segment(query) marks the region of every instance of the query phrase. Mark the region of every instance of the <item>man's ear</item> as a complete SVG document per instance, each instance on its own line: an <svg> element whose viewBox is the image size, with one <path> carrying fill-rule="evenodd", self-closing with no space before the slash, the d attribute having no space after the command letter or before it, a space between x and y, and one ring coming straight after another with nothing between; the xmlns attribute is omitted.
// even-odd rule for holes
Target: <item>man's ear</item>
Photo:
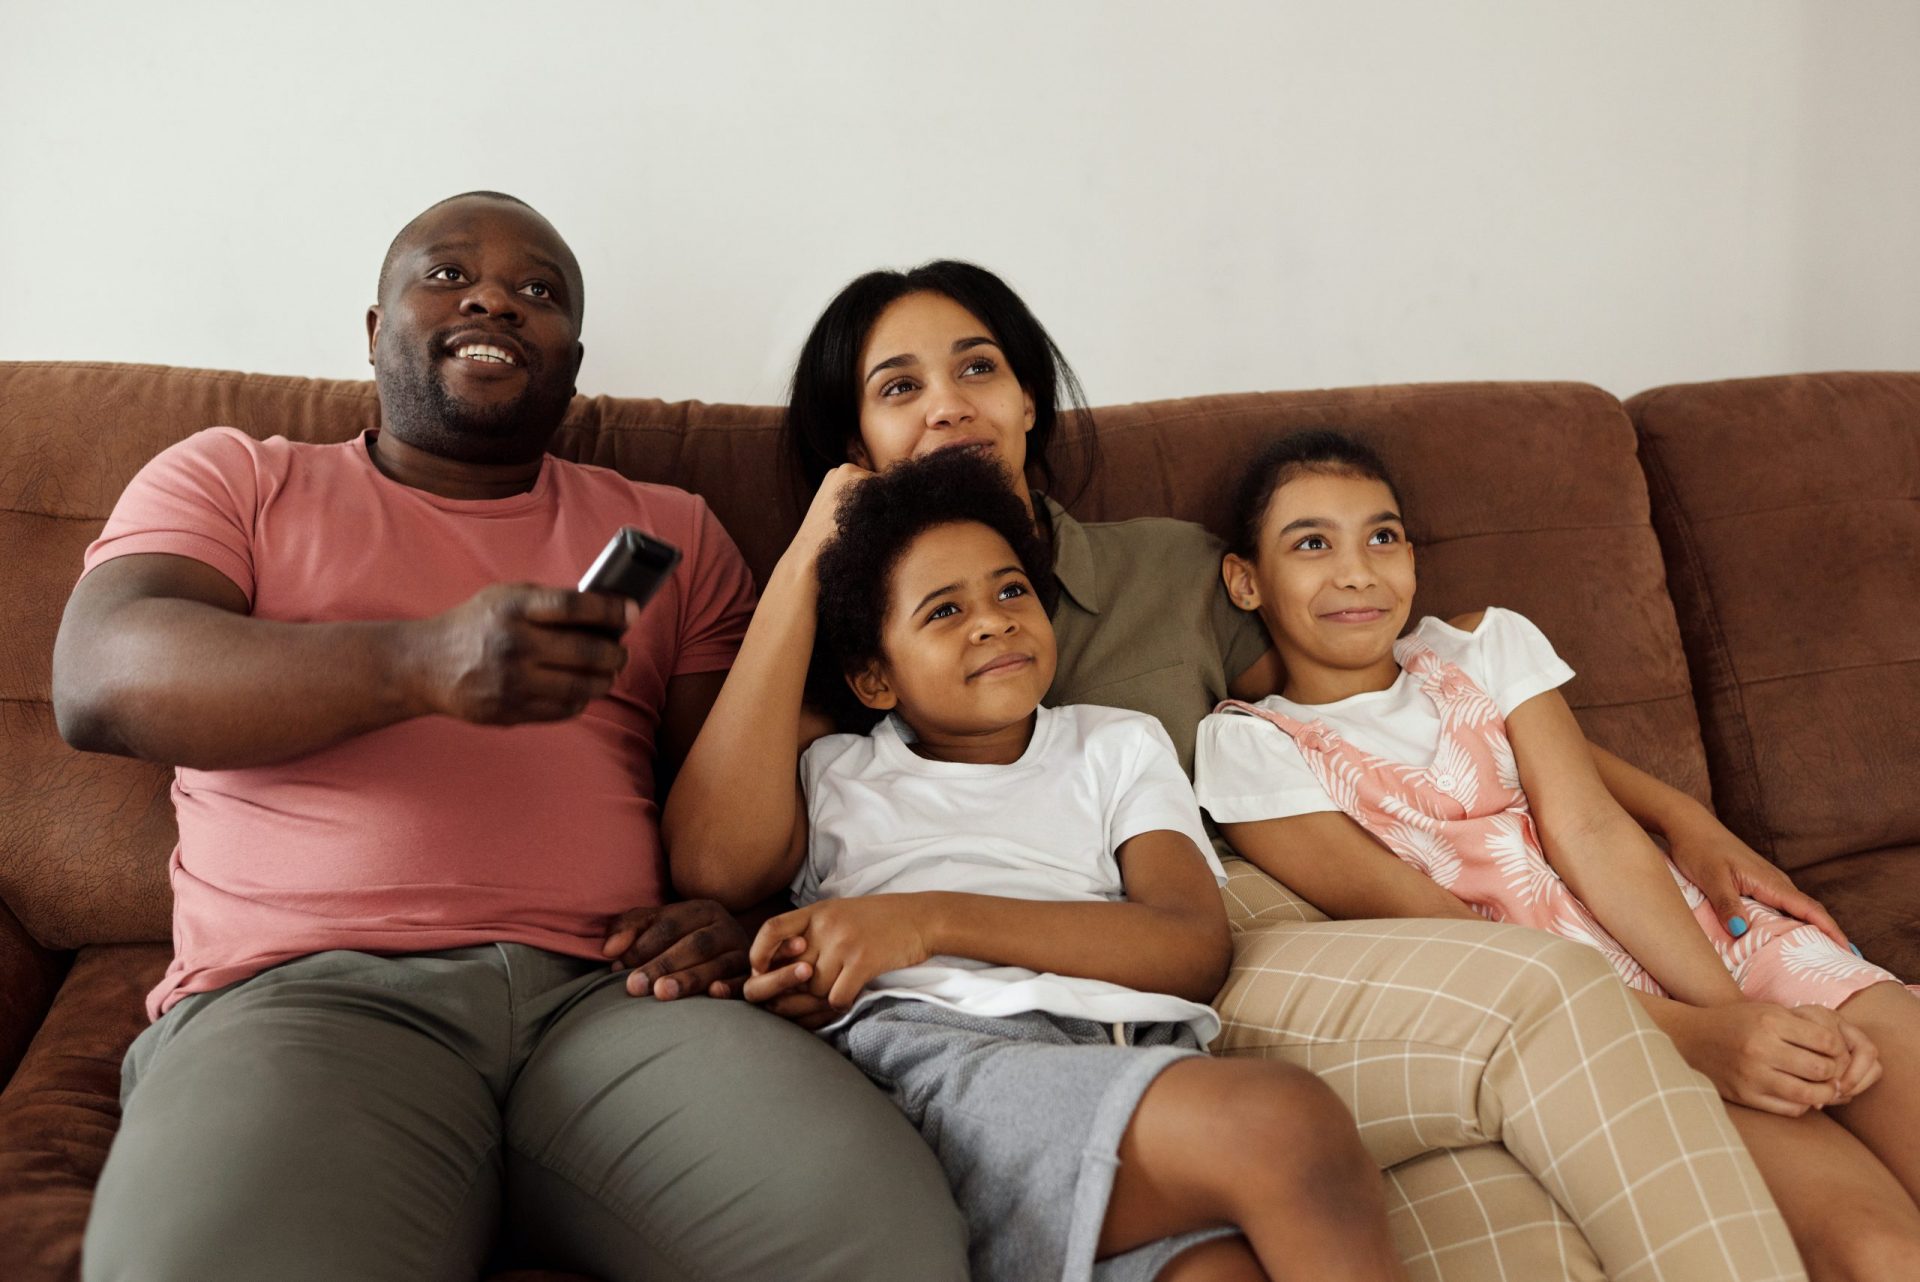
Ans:
<svg viewBox="0 0 1920 1282"><path fill-rule="evenodd" d="M877 711L889 711L897 705L897 699L878 660L870 660L862 671L846 673L845 679L856 697L864 706Z"/></svg>
<svg viewBox="0 0 1920 1282"><path fill-rule="evenodd" d="M1027 393L1023 387L1023 398L1024 432L1030 432L1036 421L1036 412L1034 402L1031 394Z"/></svg>
<svg viewBox="0 0 1920 1282"><path fill-rule="evenodd" d="M366 323L368 339L368 359L369 365L375 365L374 351L377 339L381 318L382 308L376 303L368 308L366 316Z"/></svg>
<svg viewBox="0 0 1920 1282"><path fill-rule="evenodd" d="M1233 603L1243 611L1254 611L1260 607L1261 601L1254 564L1234 553L1227 553L1223 558L1221 569L1222 580Z"/></svg>

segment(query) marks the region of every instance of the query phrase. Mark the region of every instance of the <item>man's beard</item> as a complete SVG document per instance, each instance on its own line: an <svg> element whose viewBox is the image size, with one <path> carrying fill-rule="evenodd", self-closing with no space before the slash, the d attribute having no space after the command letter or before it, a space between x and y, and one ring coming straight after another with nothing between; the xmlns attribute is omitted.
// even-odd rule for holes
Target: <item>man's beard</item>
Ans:
<svg viewBox="0 0 1920 1282"><path fill-rule="evenodd" d="M452 461L483 464L507 464L531 461L543 453L571 403L573 388L568 384L557 385L540 370L529 367L527 384L517 399L489 406L475 405L452 394L434 358L430 355L426 360L383 372L379 387L383 429L407 444Z"/></svg>

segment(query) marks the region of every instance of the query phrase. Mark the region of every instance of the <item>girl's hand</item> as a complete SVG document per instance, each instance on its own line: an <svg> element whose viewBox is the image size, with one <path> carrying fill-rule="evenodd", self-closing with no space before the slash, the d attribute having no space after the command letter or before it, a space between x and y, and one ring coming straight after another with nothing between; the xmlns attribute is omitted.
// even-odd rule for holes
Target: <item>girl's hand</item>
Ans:
<svg viewBox="0 0 1920 1282"><path fill-rule="evenodd" d="M1670 856L1678 867L1705 894L1723 925L1737 938L1747 927L1742 897L1749 897L1796 919L1813 925L1850 951L1854 948L1838 925L1817 901L1797 889L1786 873L1755 852L1710 814L1703 814L1700 822L1666 833Z"/></svg>
<svg viewBox="0 0 1920 1282"><path fill-rule="evenodd" d="M1804 1008L1792 1009L1759 1002L1741 1002L1720 1006L1692 1008L1685 1031L1674 1040L1690 1065L1708 1076L1724 1100L1792 1118L1837 1102L1850 1064L1849 1041L1839 1029Z"/></svg>
<svg viewBox="0 0 1920 1282"><path fill-rule="evenodd" d="M1883 1072L1877 1048L1864 1031L1832 1010L1821 1006L1804 1005L1795 1007L1794 1011L1823 1024L1841 1035L1851 1060L1835 1085L1837 1096L1832 1104L1839 1105L1848 1103L1878 1081Z"/></svg>
<svg viewBox="0 0 1920 1282"><path fill-rule="evenodd" d="M836 467L824 477L789 547L811 558L837 533L837 510L841 500L852 486L873 476L873 472L848 462Z"/></svg>
<svg viewBox="0 0 1920 1282"><path fill-rule="evenodd" d="M887 894L844 899L827 899L766 921L750 948L749 959L756 976L772 970L777 963L793 955L786 941L802 937L807 945L797 959L814 970L807 989L839 1011L850 1009L864 987L881 973L923 963L932 954L927 942L930 933L923 919L921 895Z"/></svg>

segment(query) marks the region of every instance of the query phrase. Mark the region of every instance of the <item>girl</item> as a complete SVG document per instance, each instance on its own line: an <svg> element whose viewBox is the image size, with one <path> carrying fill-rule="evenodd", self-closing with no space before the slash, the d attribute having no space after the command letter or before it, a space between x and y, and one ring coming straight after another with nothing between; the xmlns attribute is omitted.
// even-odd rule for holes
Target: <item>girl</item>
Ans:
<svg viewBox="0 0 1920 1282"><path fill-rule="evenodd" d="M1816 1276L1920 1277L1920 1028L1920 1003L1893 977L1817 929L1749 899L1733 931L1608 794L1559 687L1573 675L1541 633L1523 617L1497 608L1448 622L1428 617L1402 639L1416 583L1399 497L1374 453L1336 432L1306 432L1271 444L1243 482L1222 579L1238 607L1260 616L1285 663L1285 690L1257 703L1226 701L1199 729L1198 794L1236 849L1334 915L1479 916L1543 928L1599 949L1686 1055L1724 1095Z"/></svg>
<svg viewBox="0 0 1920 1282"><path fill-rule="evenodd" d="M853 490L840 507L839 536L820 556L820 613L831 651L859 708L886 715L869 734L824 736L806 751L789 797L789 839L734 855L728 892L738 900L790 881L799 908L765 923L751 949L756 972L796 965L839 1016L824 1031L908 1113L941 1158L969 1226L973 1275L988 1282L1064 1278L1400 1278L1379 1179L1340 1100L1305 1069L1266 1061L1218 1062L1200 1053L1220 1023L1206 1003L1224 976L1230 948L1214 862L1192 792L1163 730L1148 716L1103 707L1038 707L1056 669L1044 550L995 460L963 448L900 467Z"/></svg>

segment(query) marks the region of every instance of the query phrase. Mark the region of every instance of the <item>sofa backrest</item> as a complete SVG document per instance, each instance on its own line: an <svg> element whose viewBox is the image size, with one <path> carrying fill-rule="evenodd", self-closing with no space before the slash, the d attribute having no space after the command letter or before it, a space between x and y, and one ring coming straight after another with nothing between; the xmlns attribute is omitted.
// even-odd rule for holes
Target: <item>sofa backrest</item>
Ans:
<svg viewBox="0 0 1920 1282"><path fill-rule="evenodd" d="M1399 480L1418 550L1421 612L1451 615L1497 603L1534 617L1581 674L1567 692L1594 739L1703 798L1707 777L1682 653L1628 418L1610 395L1579 384L1455 384L1205 397L1105 408L1095 416L1103 466L1073 506L1085 520L1168 514L1223 530L1236 467L1272 436L1308 426L1344 427L1379 448ZM140 465L171 443L213 423L308 441L345 441L377 421L371 384L122 365L0 362L0 595L11 607L0 630L0 896L37 940L50 947L168 938L167 854L174 838L165 771L143 763L76 753L59 742L48 702L52 642L83 551ZM803 499L779 463L777 409L602 397L576 400L554 453L703 494L763 580L798 522Z"/></svg>
<svg viewBox="0 0 1920 1282"><path fill-rule="evenodd" d="M1920 373L1792 376L1667 387L1645 392L1628 403L1636 424L1700 708L1718 811L1735 832L1789 870L1864 850L1920 844L1920 720L1895 712L1920 706Z"/></svg>

